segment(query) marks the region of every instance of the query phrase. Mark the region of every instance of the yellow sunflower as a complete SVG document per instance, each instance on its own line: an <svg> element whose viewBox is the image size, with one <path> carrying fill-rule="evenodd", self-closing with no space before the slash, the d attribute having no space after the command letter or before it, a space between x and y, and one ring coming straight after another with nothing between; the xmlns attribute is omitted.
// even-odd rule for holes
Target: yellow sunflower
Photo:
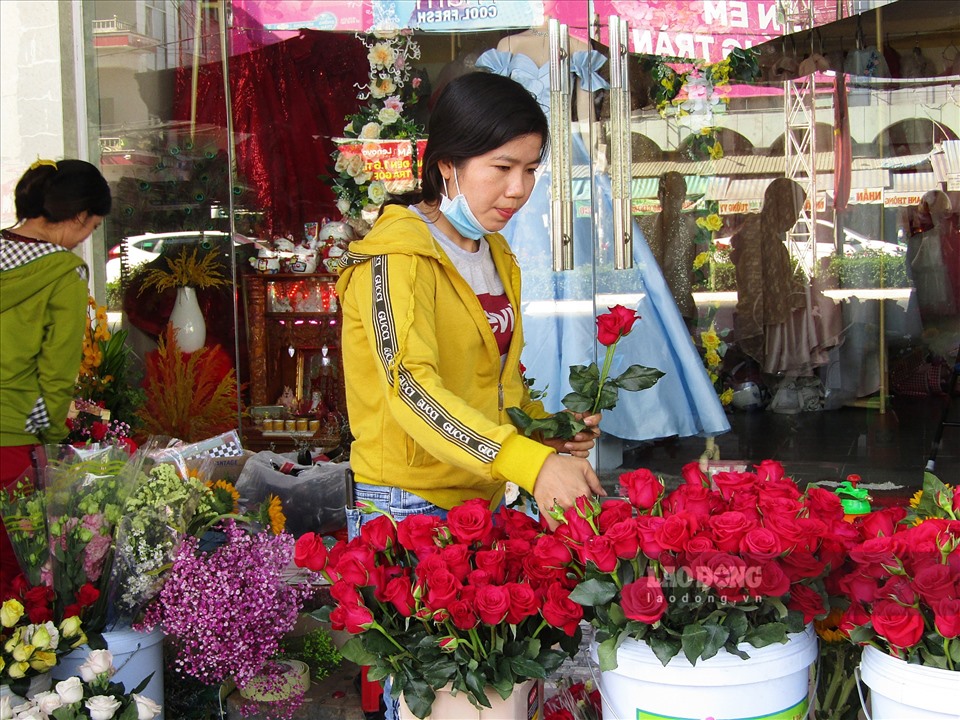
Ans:
<svg viewBox="0 0 960 720"><path fill-rule="evenodd" d="M278 535L284 531L286 519L282 509L282 504L280 499L276 495L271 495L268 499L267 513L269 521L269 526L274 535Z"/></svg>

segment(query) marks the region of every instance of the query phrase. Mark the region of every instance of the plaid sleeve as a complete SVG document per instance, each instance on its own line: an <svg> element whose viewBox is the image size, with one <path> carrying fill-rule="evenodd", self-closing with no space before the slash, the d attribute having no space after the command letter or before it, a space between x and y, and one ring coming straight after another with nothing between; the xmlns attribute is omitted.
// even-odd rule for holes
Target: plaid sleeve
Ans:
<svg viewBox="0 0 960 720"><path fill-rule="evenodd" d="M33 434L38 434L43 430L49 427L51 423L44 398L39 396L33 408L26 418L25 427L25 432Z"/></svg>

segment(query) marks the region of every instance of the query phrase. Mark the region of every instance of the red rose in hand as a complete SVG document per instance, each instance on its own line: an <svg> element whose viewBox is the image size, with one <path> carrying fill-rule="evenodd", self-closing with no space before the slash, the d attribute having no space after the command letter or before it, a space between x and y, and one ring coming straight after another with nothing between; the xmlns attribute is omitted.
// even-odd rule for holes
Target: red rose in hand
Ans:
<svg viewBox="0 0 960 720"><path fill-rule="evenodd" d="M89 607L96 602L100 595L100 591L92 584L88 582L81 586L76 593L75 598L76 602L83 608Z"/></svg>
<svg viewBox="0 0 960 720"><path fill-rule="evenodd" d="M787 604L788 608L801 612L804 617L804 623L810 623L815 617L827 613L821 595L808 586L800 584L793 584L790 589L790 599Z"/></svg>
<svg viewBox="0 0 960 720"><path fill-rule="evenodd" d="M887 640L891 645L900 648L908 648L918 643L923 636L924 628L924 619L918 608L903 606L893 600L878 600L874 606L871 618L875 632Z"/></svg>
<svg viewBox="0 0 960 720"><path fill-rule="evenodd" d="M653 508L658 499L663 495L664 487L663 481L647 469L639 469L634 471L626 473L620 475L619 481L622 495L626 495L633 506L641 510L648 510Z"/></svg>
<svg viewBox="0 0 960 720"><path fill-rule="evenodd" d="M598 316L596 320L598 342L606 347L618 342L619 338L630 333L634 324L640 317L636 312L621 305L617 305L612 307L608 307L609 313Z"/></svg>
<svg viewBox="0 0 960 720"><path fill-rule="evenodd" d="M533 588L526 584L520 583L511 583L505 586L509 594L510 605L505 619L508 624L519 624L523 619L537 614L539 610L539 599Z"/></svg>
<svg viewBox="0 0 960 720"><path fill-rule="evenodd" d="M557 584L549 586L541 612L545 621L552 626L561 629L569 636L574 636L583 616L583 607L569 598L570 591Z"/></svg>
<svg viewBox="0 0 960 720"><path fill-rule="evenodd" d="M960 636L960 599L952 598L944 598L933 604L936 631L945 638L952 639Z"/></svg>
<svg viewBox="0 0 960 720"><path fill-rule="evenodd" d="M626 617L632 620L650 624L658 622L667 609L667 602L662 588L655 578L648 576L644 576L636 581L624 586L621 593L621 606Z"/></svg>
<svg viewBox="0 0 960 720"><path fill-rule="evenodd" d="M309 531L298 538L295 545L294 561L297 566L306 568L314 572L319 572L325 570L328 554L327 549L321 536Z"/></svg>
<svg viewBox="0 0 960 720"><path fill-rule="evenodd" d="M486 501L481 498L477 498L456 506L449 511L447 518L447 524L453 537L461 542L469 544L473 542L488 543L493 531L493 516Z"/></svg>

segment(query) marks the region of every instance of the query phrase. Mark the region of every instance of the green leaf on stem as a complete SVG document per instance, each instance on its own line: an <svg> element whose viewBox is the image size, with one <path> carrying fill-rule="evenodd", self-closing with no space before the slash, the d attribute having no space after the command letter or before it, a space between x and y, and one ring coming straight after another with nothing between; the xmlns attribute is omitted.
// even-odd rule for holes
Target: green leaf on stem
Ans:
<svg viewBox="0 0 960 720"><path fill-rule="evenodd" d="M602 605L610 602L614 598L617 593L617 587L615 583L594 578L586 581L578 585L570 594L569 598L573 601L584 606L593 606Z"/></svg>
<svg viewBox="0 0 960 720"><path fill-rule="evenodd" d="M653 387L665 373L655 368L646 367L638 364L631 366L618 377L610 381L620 388L629 391L639 391Z"/></svg>
<svg viewBox="0 0 960 720"><path fill-rule="evenodd" d="M574 365L570 367L569 381L572 389L577 393L586 397L591 398L595 397L599 389L599 380L600 374L599 369L596 363L592 363L588 366L580 365Z"/></svg>
<svg viewBox="0 0 960 720"><path fill-rule="evenodd" d="M407 676L404 680L402 687L404 701L414 715L422 720L428 716L436 696L433 688L427 683L422 680Z"/></svg>
<svg viewBox="0 0 960 720"><path fill-rule="evenodd" d="M372 666L377 664L379 656L372 653L367 650L361 636L354 636L347 641L340 650L342 656L348 660L360 666Z"/></svg>
<svg viewBox="0 0 960 720"><path fill-rule="evenodd" d="M617 637L611 637L604 641L598 645L598 658L601 671L609 671L617 668L617 650L619 643Z"/></svg>
<svg viewBox="0 0 960 720"><path fill-rule="evenodd" d="M487 699L485 690L486 684L486 680L482 673L472 668L465 673L465 680L467 688L479 703L485 707L492 707L488 699Z"/></svg>
<svg viewBox="0 0 960 720"><path fill-rule="evenodd" d="M649 644L652 651L664 667L668 664L670 660L680 652L682 645L680 641L672 638L666 638L652 635L649 639Z"/></svg>
<svg viewBox="0 0 960 720"><path fill-rule="evenodd" d="M776 643L781 643L785 642L788 631L786 624L775 622L771 622L751 629L745 636L745 640L755 647L764 647Z"/></svg>

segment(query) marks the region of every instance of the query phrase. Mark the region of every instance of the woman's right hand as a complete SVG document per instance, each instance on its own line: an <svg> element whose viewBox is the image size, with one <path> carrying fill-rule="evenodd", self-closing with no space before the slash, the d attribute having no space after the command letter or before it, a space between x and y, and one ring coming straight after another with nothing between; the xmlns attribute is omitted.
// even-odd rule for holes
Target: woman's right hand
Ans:
<svg viewBox="0 0 960 720"><path fill-rule="evenodd" d="M584 495L606 495L599 479L589 462L582 458L565 455L554 454L547 457L536 479L533 495L539 507L541 516L546 519L551 529L555 529L558 524L548 512L557 505L564 510L575 505L577 498Z"/></svg>

